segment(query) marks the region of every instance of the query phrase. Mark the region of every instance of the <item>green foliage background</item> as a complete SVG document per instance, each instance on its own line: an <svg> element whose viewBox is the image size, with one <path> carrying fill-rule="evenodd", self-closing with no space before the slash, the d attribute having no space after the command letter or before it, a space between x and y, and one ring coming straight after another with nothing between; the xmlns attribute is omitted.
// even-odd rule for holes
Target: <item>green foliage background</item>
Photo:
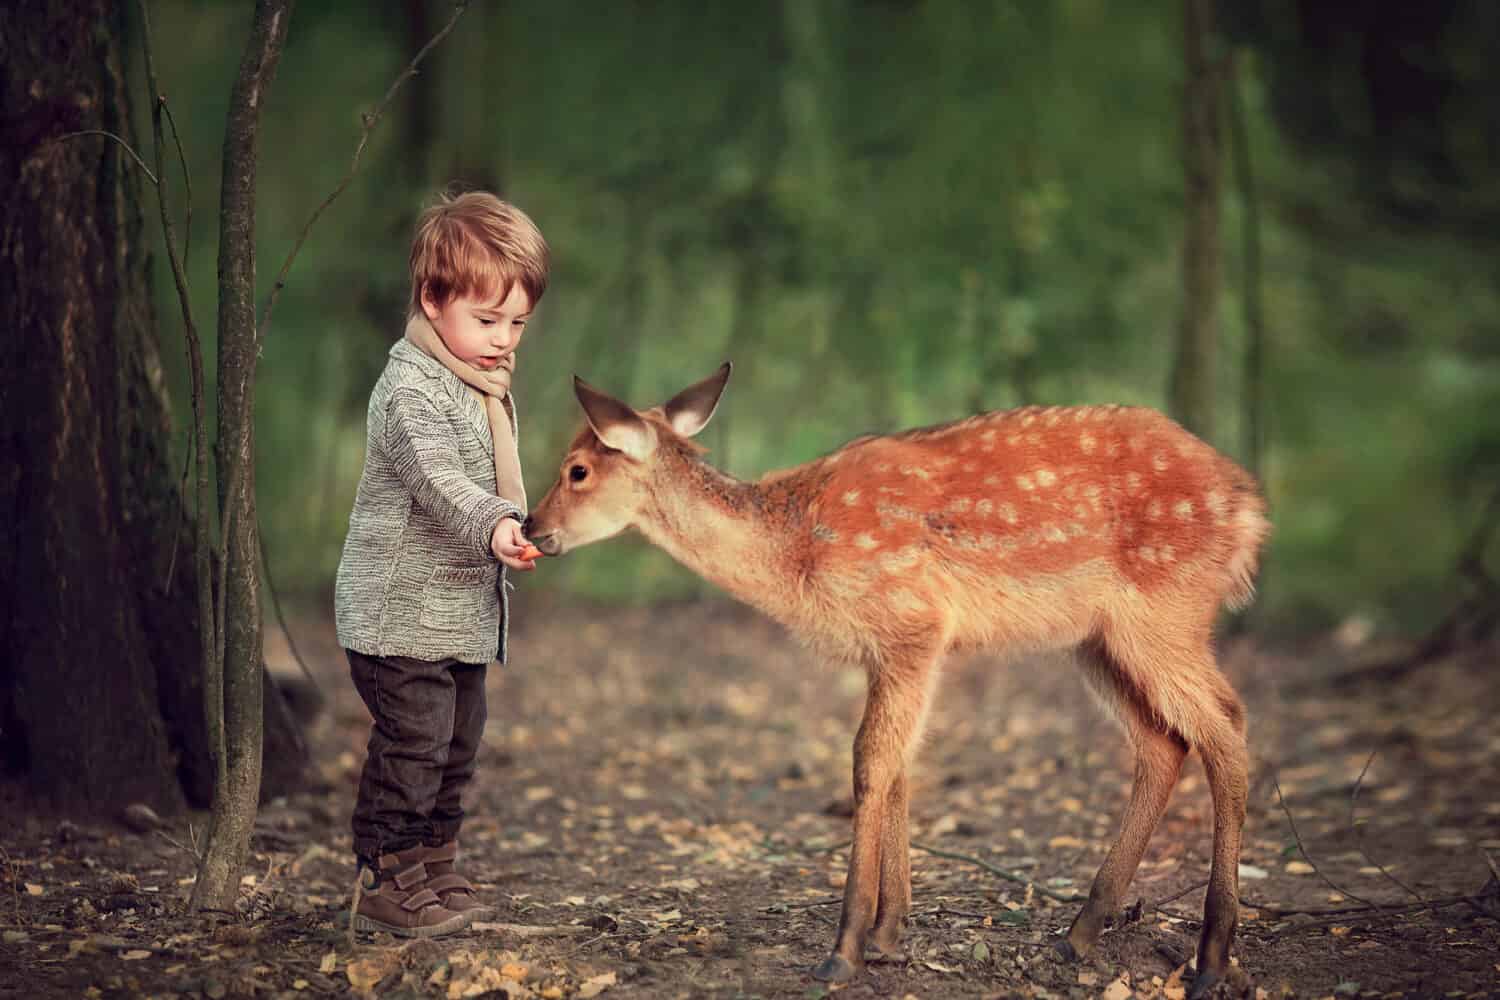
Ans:
<svg viewBox="0 0 1500 1000"><path fill-rule="evenodd" d="M852 437L1033 401L1163 403L1180 304L1182 55L1176 7L1100 0L917 3L844 1L726 4L479 2L380 121L357 180L318 225L297 261L264 348L258 392L259 504L274 576L283 594L326 604L363 457L365 399L402 324L409 226L424 201L448 183L495 188L535 217L554 248L554 280L523 349L516 394L522 409L522 456L534 502L547 487L578 418L568 378L574 372L644 407L732 359L737 373L706 441L718 463L743 478L813 457ZM1290 147L1267 108L1268 65L1244 49L1237 62L1263 217L1270 429L1265 480L1276 524L1261 607L1266 624L1290 630L1323 625L1357 612L1403 630L1427 622L1451 600L1455 557L1500 473L1500 254L1419 226L1390 230L1355 197L1349 172ZM262 296L304 221L345 172L367 111L449 10L408 4L300 4L262 123L259 233ZM194 186L191 276L200 325L213 315L218 163L225 105L248 22L247 4L154 3L158 69L187 144ZM638 541L623 539L544 566L525 585L589 600L647 601L705 593L705 586ZM1219 447L1242 456L1241 217L1226 147ZM185 416L189 397L170 279L158 254L158 302L175 405Z"/></svg>

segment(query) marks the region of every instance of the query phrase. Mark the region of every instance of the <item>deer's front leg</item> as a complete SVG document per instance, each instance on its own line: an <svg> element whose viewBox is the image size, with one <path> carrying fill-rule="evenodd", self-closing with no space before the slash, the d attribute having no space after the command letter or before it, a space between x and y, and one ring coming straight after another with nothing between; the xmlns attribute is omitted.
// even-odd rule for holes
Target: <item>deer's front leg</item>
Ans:
<svg viewBox="0 0 1500 1000"><path fill-rule="evenodd" d="M845 983L862 969L865 941L875 920L884 884L890 884L893 895L882 927L888 927L876 944L897 932L909 906L909 864L904 849L906 837L905 762L925 712L926 673L884 671L872 677L865 713L854 745L854 797L853 840L838 932L833 952L812 973L817 980ZM903 844L900 860L883 861L883 848L899 839ZM892 810L893 793L899 783L901 807L899 821Z"/></svg>
<svg viewBox="0 0 1500 1000"><path fill-rule="evenodd" d="M911 904L908 785L906 771L904 767L891 786L880 841L880 872L879 901L871 943L885 957L900 957L899 942Z"/></svg>

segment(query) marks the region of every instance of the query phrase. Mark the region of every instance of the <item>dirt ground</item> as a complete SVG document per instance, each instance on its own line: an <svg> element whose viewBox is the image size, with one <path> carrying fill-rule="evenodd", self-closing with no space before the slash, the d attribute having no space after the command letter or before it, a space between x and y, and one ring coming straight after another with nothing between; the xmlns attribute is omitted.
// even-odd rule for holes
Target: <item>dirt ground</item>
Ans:
<svg viewBox="0 0 1500 1000"><path fill-rule="evenodd" d="M239 914L207 920L182 913L204 816L170 818L160 831L11 812L0 825L0 997L379 995L383 997L851 997L1182 997L1183 964L1194 951L1209 855L1212 810L1200 767L1191 760L1130 891L1137 904L1081 965L1059 963L1048 946L1067 925L1086 891L1127 798L1131 765L1122 734L1098 712L1067 657L951 664L934 710L912 788L914 901L905 961L876 963L851 986L830 991L807 974L831 947L847 853L851 742L863 699L859 673L822 664L773 624L735 605L713 603L612 611L527 604L522 593L510 667L490 670L487 742L463 837L467 871L499 909L496 917L457 937L407 946L385 937L348 942L345 914L353 876L348 819L369 724L325 620L300 619L293 631L329 702L309 728L316 763L305 792L263 807ZM1400 681L1338 689L1327 678L1351 664L1335 647L1288 652L1240 639L1222 644L1223 664L1249 703L1254 761L1242 874L1242 916L1233 996L1500 996L1500 898L1490 876L1500 852L1500 702L1493 653L1431 666ZM274 628L268 635L268 658L295 672Z"/></svg>

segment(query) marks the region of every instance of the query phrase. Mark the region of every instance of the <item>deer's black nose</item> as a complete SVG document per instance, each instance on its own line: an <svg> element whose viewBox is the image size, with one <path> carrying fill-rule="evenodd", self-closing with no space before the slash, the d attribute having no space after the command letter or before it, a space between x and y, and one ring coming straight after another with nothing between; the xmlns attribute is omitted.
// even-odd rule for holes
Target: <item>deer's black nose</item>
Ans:
<svg viewBox="0 0 1500 1000"><path fill-rule="evenodd" d="M529 536L534 523L532 517L527 516L523 523L523 535Z"/></svg>

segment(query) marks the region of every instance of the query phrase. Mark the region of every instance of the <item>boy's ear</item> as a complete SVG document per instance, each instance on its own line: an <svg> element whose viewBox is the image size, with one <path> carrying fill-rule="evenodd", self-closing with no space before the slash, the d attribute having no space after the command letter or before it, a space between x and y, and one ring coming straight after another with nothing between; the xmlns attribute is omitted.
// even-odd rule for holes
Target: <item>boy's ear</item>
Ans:
<svg viewBox="0 0 1500 1000"><path fill-rule="evenodd" d="M715 411L723 393L732 370L732 364L726 361L713 375L685 389L663 405L665 416L675 431L683 437L693 437L705 427Z"/></svg>
<svg viewBox="0 0 1500 1000"><path fill-rule="evenodd" d="M575 375L574 380L575 393L591 428L602 443L636 461L644 461L652 454L656 446L656 435L648 423L627 405L594 388Z"/></svg>

